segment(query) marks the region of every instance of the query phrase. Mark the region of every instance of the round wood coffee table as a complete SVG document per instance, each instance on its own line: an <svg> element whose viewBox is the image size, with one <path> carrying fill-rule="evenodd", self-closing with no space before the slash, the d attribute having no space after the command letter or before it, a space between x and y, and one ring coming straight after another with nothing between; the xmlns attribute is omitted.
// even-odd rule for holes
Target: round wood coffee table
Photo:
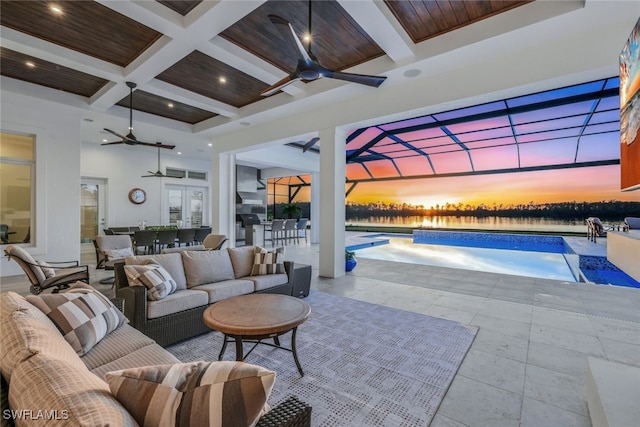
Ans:
<svg viewBox="0 0 640 427"><path fill-rule="evenodd" d="M204 323L210 328L221 332L225 335L223 345L217 360L222 360L228 342L235 339L236 353L236 361L243 361L259 343L292 352L299 374L304 375L302 368L297 356L295 341L298 326L308 319L311 313L310 305L300 299L286 295L272 294L250 294L228 298L213 304L204 311L203 318ZM281 347L278 337L292 330L291 343L291 348ZM243 341L255 344L245 355L243 349ZM273 338L274 343L262 342L263 339Z"/></svg>

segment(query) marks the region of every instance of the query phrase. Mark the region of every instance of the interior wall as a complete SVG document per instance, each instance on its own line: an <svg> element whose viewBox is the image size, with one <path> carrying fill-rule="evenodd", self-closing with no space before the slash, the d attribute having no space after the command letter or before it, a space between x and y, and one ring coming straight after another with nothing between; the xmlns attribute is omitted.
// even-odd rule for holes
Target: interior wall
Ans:
<svg viewBox="0 0 640 427"><path fill-rule="evenodd" d="M41 101L15 94L2 92L1 125L3 131L36 135L36 182L37 192L34 209L35 219L32 232L33 244L26 248L37 260L57 261L80 260L80 214L79 210L80 198L80 130L81 114L75 109ZM22 274L22 269L14 262L2 257L0 261L0 276L8 276Z"/></svg>
<svg viewBox="0 0 640 427"><path fill-rule="evenodd" d="M82 144L80 173L83 178L99 178L107 180L107 196L106 227L121 226L137 226L139 220L145 220L148 225L164 225L162 219L162 209L166 202L164 189L167 184L202 187L209 187L209 206L211 204L212 163L208 160L200 160L173 155L169 155L164 148L161 152L161 171L165 171L165 167L207 172L207 181L189 179L141 177L151 171L157 171L157 149L150 147L112 146L106 147L98 144L86 142ZM147 201L139 205L131 203L128 198L129 191L136 187L141 188L147 193ZM211 212L207 212L203 224L211 225Z"/></svg>

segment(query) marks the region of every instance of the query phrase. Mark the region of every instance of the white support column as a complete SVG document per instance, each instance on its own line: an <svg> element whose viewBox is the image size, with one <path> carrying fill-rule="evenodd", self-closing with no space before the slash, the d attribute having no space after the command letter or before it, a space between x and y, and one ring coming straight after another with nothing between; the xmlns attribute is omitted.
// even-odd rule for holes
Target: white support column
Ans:
<svg viewBox="0 0 640 427"><path fill-rule="evenodd" d="M333 278L343 276L345 272L344 250L345 246L345 205L346 131L334 128L321 129L319 135L321 143L320 158L320 243L319 276Z"/></svg>
<svg viewBox="0 0 640 427"><path fill-rule="evenodd" d="M216 151L214 144L213 156L213 163L214 175L212 185L212 199L211 203L212 219L212 232L218 234L225 234L228 238L228 247L234 247L236 239L235 230L235 183L236 179L235 174L235 155Z"/></svg>
<svg viewBox="0 0 640 427"><path fill-rule="evenodd" d="M310 214L310 218L314 218L311 222L310 237L310 243L319 243L320 229L320 174L316 172L311 172L311 191Z"/></svg>

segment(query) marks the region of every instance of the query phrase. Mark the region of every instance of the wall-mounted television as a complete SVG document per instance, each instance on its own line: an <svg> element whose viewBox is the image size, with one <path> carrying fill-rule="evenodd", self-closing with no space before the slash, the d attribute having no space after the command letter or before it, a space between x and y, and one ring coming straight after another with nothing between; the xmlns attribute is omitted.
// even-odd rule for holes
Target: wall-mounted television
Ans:
<svg viewBox="0 0 640 427"><path fill-rule="evenodd" d="M634 27L620 55L620 132L621 142L620 146L621 184L622 191L640 190L640 45L640 17Z"/></svg>

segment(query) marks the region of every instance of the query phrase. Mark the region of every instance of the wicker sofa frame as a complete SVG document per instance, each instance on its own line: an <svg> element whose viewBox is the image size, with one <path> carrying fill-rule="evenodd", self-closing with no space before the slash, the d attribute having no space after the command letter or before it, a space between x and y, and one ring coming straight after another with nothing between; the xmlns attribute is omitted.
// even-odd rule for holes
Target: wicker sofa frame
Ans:
<svg viewBox="0 0 640 427"><path fill-rule="evenodd" d="M124 262L114 264L116 295L124 300L124 314L129 320L131 325L164 347L192 337L212 331L203 322L203 313L208 306L202 306L157 318L147 319L147 289L140 286L129 286L128 280L124 271ZM292 290L293 262L285 261L285 270L289 278L288 283L256 292L257 293L266 293L291 295Z"/></svg>

